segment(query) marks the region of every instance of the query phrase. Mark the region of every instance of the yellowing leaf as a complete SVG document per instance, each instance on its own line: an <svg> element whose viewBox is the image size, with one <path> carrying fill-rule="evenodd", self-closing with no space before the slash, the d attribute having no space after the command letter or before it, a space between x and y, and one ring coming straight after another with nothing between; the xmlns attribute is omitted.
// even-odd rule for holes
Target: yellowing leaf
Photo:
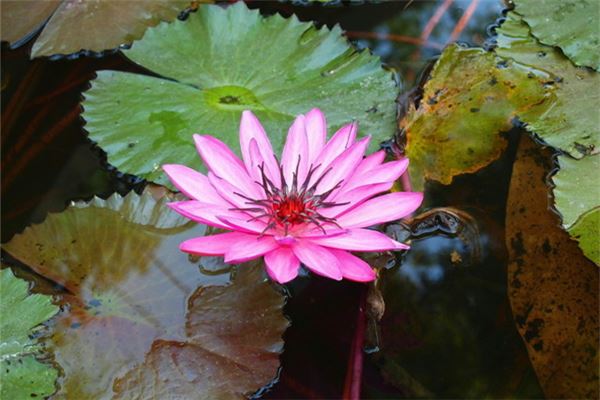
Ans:
<svg viewBox="0 0 600 400"><path fill-rule="evenodd" d="M443 53L433 69L429 81L425 84L423 96L418 108L412 107L399 126L406 131L408 143L406 152L411 161L409 169L415 190L422 190L424 178L435 180L448 185L456 175L476 171L498 158L506 146L506 141L499 134L510 129L512 119L531 108L545 105L548 90L543 86L548 74L529 70L516 62L502 62L493 54L477 48L466 49L452 44Z"/></svg>
<svg viewBox="0 0 600 400"><path fill-rule="evenodd" d="M509 285L509 296L517 327L526 344L529 355L547 398L596 398L599 391L598 362L599 339L598 308L599 269L583 256L576 243L561 229L558 215L550 209L546 179L553 166L551 156L547 150L542 151L529 138L522 138L514 165L508 199L506 223L506 243L509 253L508 281Z"/></svg>

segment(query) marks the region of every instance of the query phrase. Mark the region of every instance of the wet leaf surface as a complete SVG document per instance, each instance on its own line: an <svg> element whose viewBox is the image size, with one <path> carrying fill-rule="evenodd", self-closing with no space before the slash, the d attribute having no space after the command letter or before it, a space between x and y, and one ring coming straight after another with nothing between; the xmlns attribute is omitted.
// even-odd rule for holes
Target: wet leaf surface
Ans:
<svg viewBox="0 0 600 400"><path fill-rule="evenodd" d="M586 155L600 153L600 126L597 116L597 110L600 103L600 73L583 68L577 68L557 49L540 44L531 34L528 27L516 13L509 12L504 23L495 31L499 34L496 38L498 45L495 51L499 56L519 62L532 68L532 72L541 71L548 74L547 85L554 87L554 99L549 107L544 109L534 109L529 112L519 114L519 118L528 124L526 129L535 133L551 146L562 149L575 158L580 158Z"/></svg>
<svg viewBox="0 0 600 400"><path fill-rule="evenodd" d="M600 21L600 7L597 0L514 0L516 12L520 14L531 28L533 34L541 43L552 46L557 46L571 59L574 64L581 66L588 66L600 70Z"/></svg>
<svg viewBox="0 0 600 400"><path fill-rule="evenodd" d="M70 309L57 317L53 336L46 342L65 374L60 380L61 389L59 394L72 398L107 398L111 396L113 379L141 362L155 339L176 340L185 338L185 319L187 299L199 285L226 281L226 276L205 277L198 271L197 264L189 261L187 256L177 249L181 241L204 233L205 227L191 223L166 207L163 200L157 202L148 192L141 196L131 193L123 199L116 194L107 200L94 199L91 203L77 203L60 214L50 214L42 224L31 226L2 247L13 256L40 274L64 286L69 292L61 300Z"/></svg>
<svg viewBox="0 0 600 400"><path fill-rule="evenodd" d="M243 266L238 269L233 284L227 286L199 288L190 299L186 327L188 338L185 342L179 342L158 340L154 343L143 364L133 369L115 383L116 398L129 399L185 398L191 395L198 399L242 398L269 382L276 376L279 365L279 355L283 348L282 335L289 323L281 312L285 300L264 277L261 266Z"/></svg>
<svg viewBox="0 0 600 400"><path fill-rule="evenodd" d="M321 108L328 117L329 131L355 119L361 122L360 134L373 134L372 149L376 148L379 142L392 136L395 130L395 100L397 89L392 73L384 71L378 58L352 48L341 34L340 27L318 29L311 23L301 23L294 16L286 20L278 15L264 18L240 2L225 9L215 6L203 6L186 20L158 26L150 30L125 53L131 60L168 79L110 71L101 71L85 94L84 109L85 127L91 136L108 154L108 161L124 172L129 172L159 183L167 183L158 166L167 163L180 163L195 167L201 167L191 137L194 132L217 136L233 149L239 149L238 131L241 112L249 108L261 119L274 145L276 155L280 152L283 140L294 117L315 107Z"/></svg>
<svg viewBox="0 0 600 400"><path fill-rule="evenodd" d="M579 160L575 160L567 156L558 156L560 170L552 179L555 186L553 190L556 208L562 216L563 227L568 230L572 238L575 238L588 258L600 266L600 189L597 184L597 175L600 170L600 155L590 155Z"/></svg>
<svg viewBox="0 0 600 400"><path fill-rule="evenodd" d="M31 53L32 57L73 54L83 50L96 52L119 47L141 37L147 28L157 25L160 21L173 21L180 12L190 5L190 1L186 0L113 1L91 0L65 0L61 2L53 1L18 1L2 2L3 14L2 40L7 40L12 43L24 37L41 24L51 15L42 32L33 45ZM8 13L4 15L6 6Z"/></svg>
<svg viewBox="0 0 600 400"><path fill-rule="evenodd" d="M406 131L408 143L406 153L411 160L410 173L415 190L421 190L425 179L435 180L448 185L455 175L477 171L499 157L506 146L506 140L499 134L512 128L512 118L534 107L543 107L546 94L543 84L544 76L528 74L527 68L512 62L502 62L493 54L477 48L467 49L452 44L444 51L433 70L429 81L425 84L424 91L419 107L411 106L405 118L400 121L400 127Z"/></svg>
<svg viewBox="0 0 600 400"><path fill-rule="evenodd" d="M39 294L30 294L28 282L15 277L9 268L0 270L0 291L2 299L0 306L0 397L4 399L20 399L49 396L56 390L55 383L59 372L50 365L37 360L36 356L40 355L41 347L35 335L40 333L41 329L40 325L55 315L59 310L51 301L51 297Z"/></svg>
<svg viewBox="0 0 600 400"><path fill-rule="evenodd" d="M506 242L509 253L509 296L517 327L525 343L541 385L548 398L595 398L599 390L598 371L598 345L599 341L598 324L598 296L599 270L593 263L583 256L576 243L561 229L558 215L551 210L549 205L547 178L552 168L551 154L548 149L542 150L528 138L522 138L513 171L507 207Z"/></svg>

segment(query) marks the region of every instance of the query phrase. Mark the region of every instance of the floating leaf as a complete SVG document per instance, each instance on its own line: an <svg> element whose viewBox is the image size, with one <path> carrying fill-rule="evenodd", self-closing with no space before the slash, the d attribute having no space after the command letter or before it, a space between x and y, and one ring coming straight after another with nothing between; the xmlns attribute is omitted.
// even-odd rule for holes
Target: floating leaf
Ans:
<svg viewBox="0 0 600 400"><path fill-rule="evenodd" d="M585 255L599 266L600 266L600 207L597 207L580 216L579 220L569 229L570 236L577 240L580 247Z"/></svg>
<svg viewBox="0 0 600 400"><path fill-rule="evenodd" d="M141 362L155 339L176 340L185 338L185 317L187 300L200 284L225 281L224 276L207 277L199 273L197 265L178 249L178 244L185 239L204 234L205 227L187 221L147 193L141 196L131 193L123 198L116 194L107 200L96 199L89 203L78 203L59 214L50 214L42 224L32 226L3 246L6 251L39 273L66 287L70 294L63 295L63 301L71 309L57 317L54 333L47 343L64 372L59 395L67 393L70 398L110 398L113 379Z"/></svg>
<svg viewBox="0 0 600 400"><path fill-rule="evenodd" d="M124 52L127 57L150 70L169 79L112 71L101 71L85 94L84 115L90 138L99 143L108 154L108 161L122 170L156 182L168 183L159 166L165 163L180 163L195 167L201 166L191 138L194 132L217 136L232 148L239 149L238 131L241 111L251 109L264 124L278 155L287 130L295 116L318 106L327 114L330 131L352 120L360 121L362 134L373 134L372 149L395 132L395 100L397 89L392 73L384 71L378 58L364 51L358 52L350 46L338 27L317 29L312 23L301 23L295 16L285 19L278 15L263 18L258 11L250 11L241 1L225 9L217 6L202 6L186 20L158 26L148 30L142 40L135 42L130 50Z"/></svg>
<svg viewBox="0 0 600 400"><path fill-rule="evenodd" d="M567 229L571 228L580 217L583 214L594 208L600 207L600 195L598 186L596 185L598 172L600 169L600 155L587 156L580 160L575 160L566 156L558 156L560 169L552 179L555 185L554 191L555 203L562 216L563 226Z"/></svg>
<svg viewBox="0 0 600 400"><path fill-rule="evenodd" d="M546 150L541 152L530 139L522 137L513 170L507 208L506 227L507 235L506 242L509 253L509 297L519 332L524 340L541 385L547 398L596 398L599 390L598 369L599 326L598 321L598 299L599 269L581 254L577 246L559 226L559 217L549 208L546 178L552 167L551 154Z"/></svg>
<svg viewBox="0 0 600 400"><path fill-rule="evenodd" d="M274 378L279 364L278 356L282 348L281 336L288 324L281 311L285 299L264 279L259 279L262 268L241 268L233 285L197 289L200 284L223 283L228 276L203 276L198 272L197 263L178 250L178 245L182 240L203 234L206 227L189 222L146 192L141 196L131 193L123 198L116 194L107 200L96 199L89 203L78 203L61 214L51 214L44 223L30 227L4 246L6 250L38 272L65 286L70 291L62 297L70 310L57 317L54 333L48 342L64 372L59 394L71 398L109 398L115 395L127 398L147 398L150 386L131 386L128 382L140 374L140 365L155 365L162 374L164 365L174 362L182 369L192 353L194 370L186 371L185 379L191 378L188 372L202 377L202 385L179 385L152 389L168 390L169 396L214 398L213 394L223 397L254 391ZM176 371L167 370L170 379L176 379ZM172 358L163 359L167 347ZM204 354L203 363L199 363L199 354ZM154 382L160 386L166 382Z"/></svg>
<svg viewBox="0 0 600 400"><path fill-rule="evenodd" d="M600 210L600 190L597 184L597 175L600 170L600 155L586 156L579 161L566 156L559 156L560 171L552 178L555 185L554 191L555 206L561 214L564 228L568 230L572 237L577 238L585 254L596 263L600 265L599 251L600 245L600 223L598 219Z"/></svg>
<svg viewBox="0 0 600 400"><path fill-rule="evenodd" d="M448 185L456 175L476 171L498 158L506 146L506 141L498 134L511 128L511 120L516 116L544 102L546 93L543 84L544 76L528 74L528 70L515 62L504 63L492 54L478 48L466 49L453 44L445 50L436 64L429 80L425 85L422 99L418 108L412 107L399 125L406 131L408 142L406 152L411 161L410 172L416 191L423 188L423 178L436 180Z"/></svg>
<svg viewBox="0 0 600 400"><path fill-rule="evenodd" d="M2 296L0 307L0 399L20 399L36 397L43 398L52 394L55 390L55 382L59 372L49 365L42 363L36 359L35 354L41 349L37 339L30 338L36 331L38 326L56 314L59 309L51 303L51 297L39 294L29 295L29 286L26 281L16 278L9 268L0 271L0 292Z"/></svg>
<svg viewBox="0 0 600 400"><path fill-rule="evenodd" d="M57 0L21 1L23 0L11 1L3 0L0 2L1 26L1 40L7 41L12 45L18 45L36 31L52 14L61 2Z"/></svg>
<svg viewBox="0 0 600 400"><path fill-rule="evenodd" d="M597 0L514 0L516 12L520 14L530 27L533 34L541 43L552 46L558 46L576 65L592 67L596 70L600 69L600 13L600 7Z"/></svg>
<svg viewBox="0 0 600 400"><path fill-rule="evenodd" d="M498 35L496 52L499 56L510 59L531 67L533 71L545 71L550 77L547 84L556 87L554 104L546 109L539 109L519 115L520 119L528 124L527 129L534 132L550 145L562 149L575 158L580 158L588 154L600 152L600 125L595 117L600 101L600 74L587 69L574 67L571 62L556 49L541 44L531 36L528 27L516 13L509 12L504 23L497 30Z"/></svg>
<svg viewBox="0 0 600 400"><path fill-rule="evenodd" d="M250 394L273 379L279 365L279 354L284 346L281 336L289 324L281 312L284 302L283 296L274 290L266 279L262 277L262 267L241 267L238 272L233 284L228 286L201 288L190 298L186 329L189 338L186 342L158 341L154 343L143 364L133 369L115 383L116 397L126 399L155 398L187 398L192 392L197 399L234 398Z"/></svg>
<svg viewBox="0 0 600 400"><path fill-rule="evenodd" d="M83 50L98 52L119 47L141 37L148 27L157 25L161 21L173 21L181 11L191 4L189 0L161 0L117 2L113 1L91 0L80 1L64 0L57 8L57 1L36 0L38 1L2 1L3 18L2 40L7 40L12 43L22 38L39 26L51 15L50 19L32 47L32 57L72 54ZM8 15L3 14L8 10Z"/></svg>

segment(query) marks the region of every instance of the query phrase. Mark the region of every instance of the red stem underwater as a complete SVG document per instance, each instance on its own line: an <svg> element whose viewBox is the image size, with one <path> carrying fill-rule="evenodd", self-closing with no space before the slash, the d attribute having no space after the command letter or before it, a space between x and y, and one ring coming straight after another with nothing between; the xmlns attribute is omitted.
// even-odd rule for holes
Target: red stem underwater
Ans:
<svg viewBox="0 0 600 400"><path fill-rule="evenodd" d="M360 400L363 364L363 350L366 326L366 313L365 315L366 302L367 286L364 284L359 304L357 318L357 322L350 355L346 376L343 395L343 399L348 400Z"/></svg>

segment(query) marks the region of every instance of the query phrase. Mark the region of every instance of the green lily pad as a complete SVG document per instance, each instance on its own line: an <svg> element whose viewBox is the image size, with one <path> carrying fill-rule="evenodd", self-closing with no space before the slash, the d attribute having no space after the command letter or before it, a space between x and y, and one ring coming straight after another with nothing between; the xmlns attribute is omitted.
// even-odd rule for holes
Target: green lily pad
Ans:
<svg viewBox="0 0 600 400"><path fill-rule="evenodd" d="M52 304L51 297L39 294L29 294L29 283L14 276L9 268L0 271L0 292L2 296L0 307L0 395L1 399L29 399L33 397L45 398L56 391L55 382L58 376L58 371L50 365L40 362L35 358L42 348L36 339L31 338L40 331L39 326L52 317L59 311L58 307Z"/></svg>
<svg viewBox="0 0 600 400"><path fill-rule="evenodd" d="M544 107L549 99L548 90L543 86L548 74L529 74L525 67L515 62L502 62L493 54L478 48L463 48L457 45L451 45L444 51L434 67L429 80L425 85L422 99L417 109L413 104L400 124L406 133L408 142L406 152L411 161L409 168L411 179L416 190L422 190L424 178L436 180L448 185L456 175L476 171L498 158L506 146L506 140L498 134L511 128L513 118L533 108Z"/></svg>
<svg viewBox="0 0 600 400"><path fill-rule="evenodd" d="M583 252L588 258L596 263L596 265L600 266L600 207L597 207L580 216L579 220L569 229L570 236L577 240L579 245Z"/></svg>
<svg viewBox="0 0 600 400"><path fill-rule="evenodd" d="M533 34L541 43L552 46L558 46L577 66L588 66L597 70L600 69L600 6L597 0L514 0L516 12L520 14L530 27Z"/></svg>
<svg viewBox="0 0 600 400"><path fill-rule="evenodd" d="M506 212L506 245L508 252L508 293L516 324L546 397L550 399L569 398L587 399L596 398L600 388L598 372L599 358L599 304L598 291L600 270L582 254L577 245L561 227L559 217L549 206L547 176L554 167L551 149L543 148L524 135L520 142L512 172Z"/></svg>
<svg viewBox="0 0 600 400"><path fill-rule="evenodd" d="M594 154L600 152L600 126L596 117L597 111L600 104L600 74L585 68L577 68L557 49L540 44L530 33L529 28L516 13L509 12L505 21L498 30L496 53L501 57L519 62L530 67L533 71L545 71L550 77L547 84L555 87L555 103L546 109L537 109L519 115L520 119L528 124L527 130L534 132L550 145L568 152L572 157L580 158L590 153Z"/></svg>
<svg viewBox="0 0 600 400"><path fill-rule="evenodd" d="M600 189L597 184L598 171L600 171L600 155L595 155L582 158L581 160L575 160L566 156L558 156L560 169L554 177L552 178L555 186L553 190L554 194L556 207L561 214L563 225L566 229L570 229L581 216L588 211L600 206Z"/></svg>
<svg viewBox="0 0 600 400"><path fill-rule="evenodd" d="M600 209L600 189L597 184L597 175L600 170L600 155L595 155L576 160L566 156L559 156L560 171L552 178L555 186L553 190L556 209L561 213L563 226L572 236L577 239L585 254L597 264L600 265L600 259L598 255L600 247L600 222L598 218Z"/></svg>
<svg viewBox="0 0 600 400"><path fill-rule="evenodd" d="M160 21L173 21L180 12L190 5L190 0L162 0L117 2L97 0L76 1L66 0L61 2L42 0L32 1L2 1L2 39L11 42L20 42L46 21L50 17L42 32L33 45L31 53L32 57L73 54L83 50L98 52L119 47L141 37L148 27L157 25Z"/></svg>
<svg viewBox="0 0 600 400"><path fill-rule="evenodd" d="M275 377L279 363L279 354L283 348L282 334L290 324L281 312L285 298L274 289L265 277L260 266L240 266L232 285L201 288L190 298L186 329L188 334L188 341L180 342L159 340L154 343L144 362L115 382L116 399L147 398L186 398L193 392L196 399L243 398L270 381ZM138 396L141 387L145 396Z"/></svg>
<svg viewBox="0 0 600 400"><path fill-rule="evenodd" d="M242 110L251 109L264 125L278 154L294 117L316 107L322 108L327 117L330 131L355 119L361 123L360 133L373 135L372 149L395 133L395 99L399 91L391 73L383 70L378 57L354 49L342 35L339 27L318 29L311 23L299 22L295 16L286 19L276 15L264 18L240 2L226 8L210 5L201 7L186 20L161 24L151 29L125 53L128 58L167 79L114 71L101 71L85 94L84 109L85 127L91 139L97 142L107 152L109 162L121 170L160 183L169 183L158 167L166 163L180 163L195 167L201 166L192 141L192 133L212 134L239 151L239 123Z"/></svg>

